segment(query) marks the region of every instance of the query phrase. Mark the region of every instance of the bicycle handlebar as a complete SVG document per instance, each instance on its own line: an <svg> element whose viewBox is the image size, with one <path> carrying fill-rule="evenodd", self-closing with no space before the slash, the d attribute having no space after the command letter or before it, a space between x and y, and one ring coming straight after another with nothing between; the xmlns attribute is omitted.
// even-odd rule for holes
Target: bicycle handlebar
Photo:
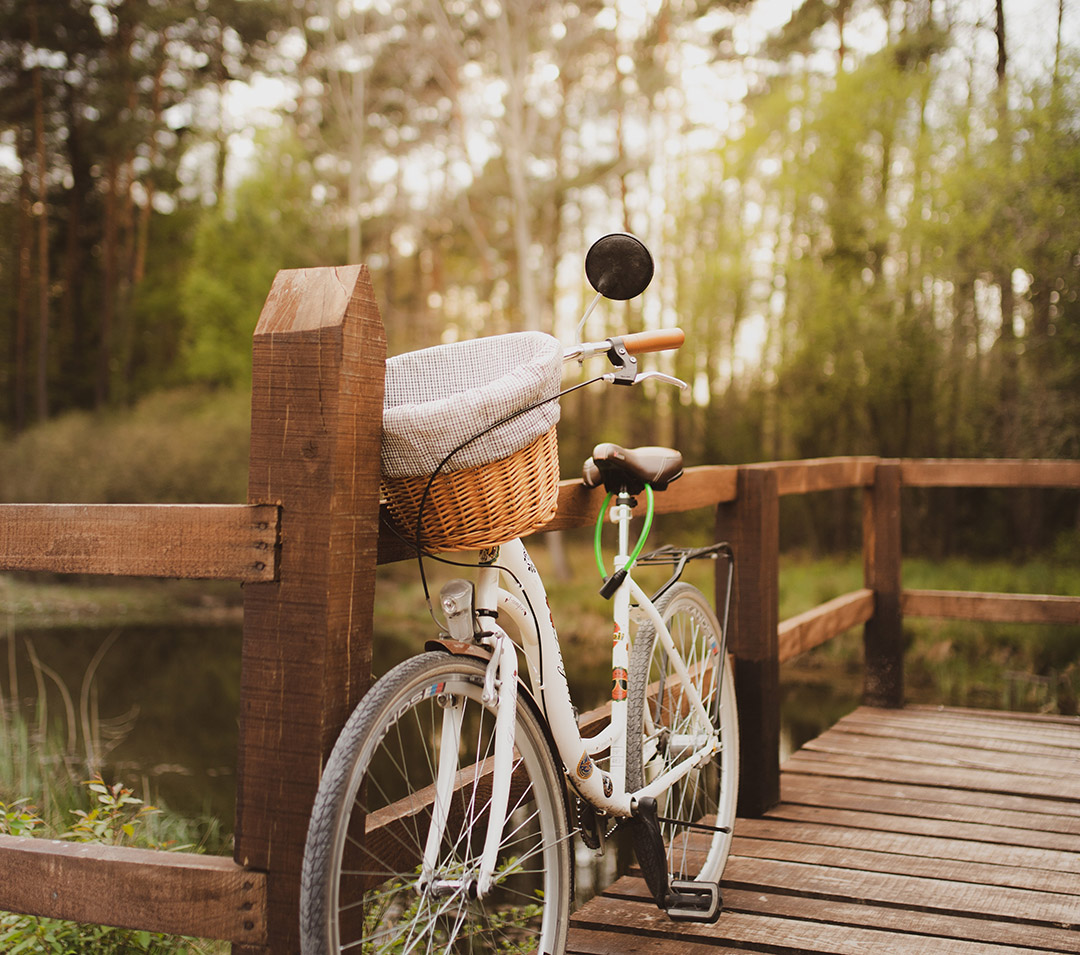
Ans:
<svg viewBox="0 0 1080 955"><path fill-rule="evenodd" d="M682 329L676 327L649 331L645 331L621 336L621 341L627 352L633 354L675 349L681 347L685 341L685 334Z"/></svg>
<svg viewBox="0 0 1080 955"><path fill-rule="evenodd" d="M626 354L635 354L680 348L685 340L685 333L679 328L667 328L618 336L598 342L584 342L566 348L564 352L564 362L575 359L582 360L606 354L617 340Z"/></svg>

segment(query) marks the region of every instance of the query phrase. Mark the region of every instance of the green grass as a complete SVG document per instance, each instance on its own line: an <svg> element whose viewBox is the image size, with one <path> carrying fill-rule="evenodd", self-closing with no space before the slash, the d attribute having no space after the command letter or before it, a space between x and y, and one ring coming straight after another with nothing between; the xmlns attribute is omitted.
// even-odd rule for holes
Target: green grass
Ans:
<svg viewBox="0 0 1080 955"><path fill-rule="evenodd" d="M233 392L192 387L154 393L130 409L101 413L73 412L58 417L0 443L0 501L15 503L57 502L64 503L224 503L245 501L247 480L250 425L250 394L245 390Z"/></svg>
<svg viewBox="0 0 1080 955"><path fill-rule="evenodd" d="M215 820L196 822L149 803L123 784L103 781L71 747L71 741L47 721L47 715L40 706L38 720L32 723L16 707L0 706L0 834L191 852L219 848L224 839ZM227 943L73 922L24 914L0 912L0 950L15 953L81 953L103 955L142 952L158 955L223 955L230 949Z"/></svg>
<svg viewBox="0 0 1080 955"><path fill-rule="evenodd" d="M242 589L238 583L179 580L130 579L99 577L54 577L50 574L0 574L0 637L11 632L69 626L104 627L155 624L166 622L176 625L206 625L242 622Z"/></svg>
<svg viewBox="0 0 1080 955"><path fill-rule="evenodd" d="M907 617L904 621L907 697L910 701L965 706L1076 713L1080 682L1080 642L1076 627L1021 624L998 624ZM940 561L906 559L901 575L905 588L1002 593L1080 595L1080 564L1066 559L1031 560L1018 565L1008 561L975 561L953 558ZM781 560L780 616L782 620L862 585L861 558L814 560L796 555ZM815 670L824 670L837 680L862 668L861 628L856 628L792 662L787 671L791 680L809 679Z"/></svg>

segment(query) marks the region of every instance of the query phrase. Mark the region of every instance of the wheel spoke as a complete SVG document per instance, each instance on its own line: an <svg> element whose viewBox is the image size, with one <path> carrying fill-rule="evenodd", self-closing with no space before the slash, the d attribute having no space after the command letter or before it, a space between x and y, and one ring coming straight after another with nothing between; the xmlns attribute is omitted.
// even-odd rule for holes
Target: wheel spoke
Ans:
<svg viewBox="0 0 1080 955"><path fill-rule="evenodd" d="M662 813L670 819L694 823L709 815L720 819L719 826L730 829L734 816L737 781L737 730L729 670L718 657L713 665L713 647L720 643L719 624L703 596L694 588L681 582L668 590L656 606L691 678L693 689L679 678L651 624L642 627L635 639L632 652L629 713L630 729L628 740L628 783L633 790L676 765L691 752L693 739L714 734L725 742L711 762L692 769L659 798ZM668 851L667 867L670 877L719 879L730 843L730 833L716 832L711 839L675 823L661 823L661 834ZM714 725L704 725L692 695L697 694ZM725 682L719 711L716 704L719 682ZM643 866L657 864L638 857ZM643 758L649 756L648 768Z"/></svg>
<svg viewBox="0 0 1080 955"><path fill-rule="evenodd" d="M433 653L405 662L377 683L349 721L325 770L308 837L302 885L302 927L306 949L375 953L490 953L534 950L561 951L564 946L571 891L571 850L562 779L531 703L519 697L511 788L493 885L485 900L473 897L490 811L495 712L481 703L483 663ZM431 883L421 885L421 862L434 800L444 691L462 704L460 761ZM346 808L341 801L349 791L358 793Z"/></svg>

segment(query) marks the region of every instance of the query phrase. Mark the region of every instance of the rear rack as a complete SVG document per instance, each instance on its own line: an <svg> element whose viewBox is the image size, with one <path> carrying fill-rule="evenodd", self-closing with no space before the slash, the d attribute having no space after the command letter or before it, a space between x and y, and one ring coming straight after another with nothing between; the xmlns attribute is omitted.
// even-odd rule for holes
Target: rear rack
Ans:
<svg viewBox="0 0 1080 955"><path fill-rule="evenodd" d="M680 578L687 563L692 560L703 559L717 560L723 557L728 561L728 600L730 596L731 585L734 569L734 555L731 545L726 542L719 542L703 547L691 548L666 545L641 556L634 562L638 565L647 564L666 564L674 566L673 575L649 598L654 602Z"/></svg>

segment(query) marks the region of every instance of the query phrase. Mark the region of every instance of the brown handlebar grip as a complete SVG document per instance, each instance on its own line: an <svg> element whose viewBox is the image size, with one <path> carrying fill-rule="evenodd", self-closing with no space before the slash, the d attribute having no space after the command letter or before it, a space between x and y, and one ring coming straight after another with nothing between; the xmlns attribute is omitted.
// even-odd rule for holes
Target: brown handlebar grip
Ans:
<svg viewBox="0 0 1080 955"><path fill-rule="evenodd" d="M628 353L634 354L659 351L679 348L685 342L685 335L682 329L676 327L629 334L621 337L621 341Z"/></svg>

